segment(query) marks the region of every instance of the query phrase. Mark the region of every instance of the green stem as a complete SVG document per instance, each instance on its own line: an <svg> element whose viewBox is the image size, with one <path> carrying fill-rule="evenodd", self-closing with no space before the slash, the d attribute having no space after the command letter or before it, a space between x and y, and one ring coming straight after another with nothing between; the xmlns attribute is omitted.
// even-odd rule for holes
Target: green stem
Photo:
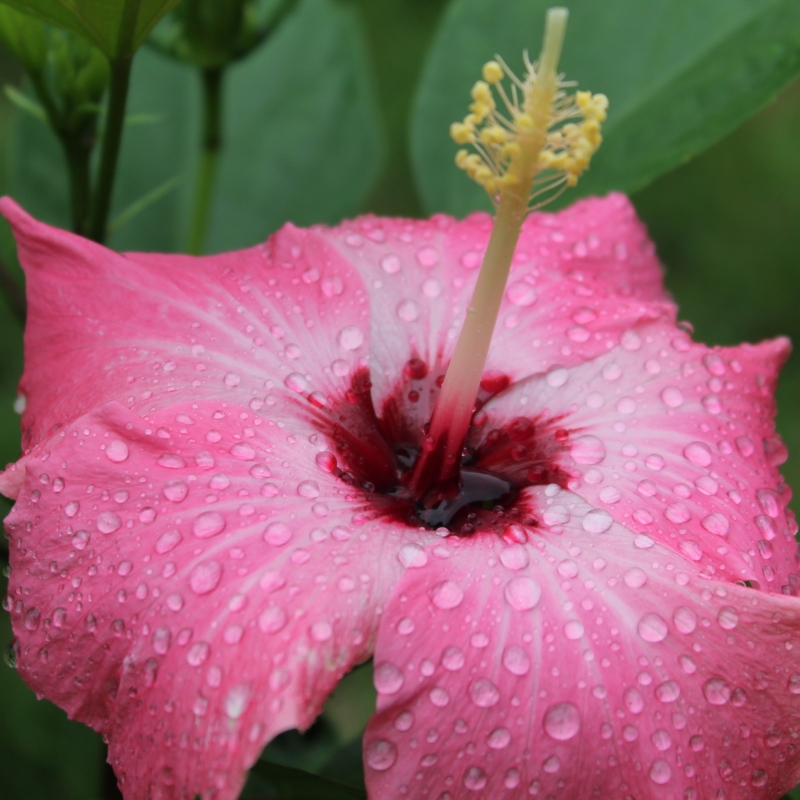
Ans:
<svg viewBox="0 0 800 800"><path fill-rule="evenodd" d="M69 177L70 202L72 221L72 231L84 236L89 219L91 191L90 164L91 148L87 148L81 138L62 136L62 143L66 157Z"/></svg>
<svg viewBox="0 0 800 800"><path fill-rule="evenodd" d="M91 239L102 243L105 239L118 158L124 126L127 99L133 55L129 54L112 60L110 64L110 76L109 99L102 145L101 159L88 230L88 234Z"/></svg>
<svg viewBox="0 0 800 800"><path fill-rule="evenodd" d="M203 129L200 156L189 235L188 252L197 256L202 252L207 230L214 185L222 142L222 93L223 71L221 67L204 69L202 73L203 89Z"/></svg>

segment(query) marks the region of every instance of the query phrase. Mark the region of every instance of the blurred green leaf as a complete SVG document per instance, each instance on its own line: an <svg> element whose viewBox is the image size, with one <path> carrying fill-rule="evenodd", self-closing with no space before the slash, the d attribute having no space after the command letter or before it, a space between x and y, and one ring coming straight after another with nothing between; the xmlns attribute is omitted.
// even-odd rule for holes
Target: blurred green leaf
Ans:
<svg viewBox="0 0 800 800"><path fill-rule="evenodd" d="M0 5L0 39L20 62L25 69L30 72L38 72L44 68L47 46L45 27L40 21L4 5Z"/></svg>
<svg viewBox="0 0 800 800"><path fill-rule="evenodd" d="M362 32L353 13L327 0L304 0L265 45L230 73L228 80L222 154L208 241L211 252L255 243L288 220L302 226L318 222L332 223L356 212L379 174L382 152L382 134Z"/></svg>
<svg viewBox="0 0 800 800"><path fill-rule="evenodd" d="M87 0L2 0L2 2L57 26L72 31L92 42L110 58L128 56L137 49L158 21L178 0Z"/></svg>
<svg viewBox="0 0 800 800"><path fill-rule="evenodd" d="M382 142L360 31L351 13L328 0L304 0L269 41L249 58L229 70L222 155L209 239L210 250L222 250L253 245L290 219L298 225L336 221L359 210L379 171ZM114 217L162 184L167 175L185 178L177 189L153 204L111 237L110 245L117 249L180 251L185 239L200 129L199 110L199 82L191 69L145 49L135 59L128 110L131 115L151 114L160 121L125 131L114 199ZM15 196L32 214L55 225L68 225L68 203L63 159L50 132L27 115L17 114L13 124L12 186Z"/></svg>
<svg viewBox="0 0 800 800"><path fill-rule="evenodd" d="M260 760L252 767L251 774L255 774L265 786L282 800L367 800L367 795L365 790L349 786L300 770Z"/></svg>
<svg viewBox="0 0 800 800"><path fill-rule="evenodd" d="M609 118L603 130L605 142L575 192L569 192L565 199L570 202L580 195L639 189L720 139L762 106L800 70L800 4L795 0L606 0L573 0L561 69L584 88L610 96ZM427 212L446 211L459 215L490 206L484 192L452 165L456 149L448 134L449 124L465 116L471 88L484 62L498 53L514 68L525 48L538 57L545 12L552 0L455 0L446 13L428 60L416 102L412 130L412 162Z"/></svg>

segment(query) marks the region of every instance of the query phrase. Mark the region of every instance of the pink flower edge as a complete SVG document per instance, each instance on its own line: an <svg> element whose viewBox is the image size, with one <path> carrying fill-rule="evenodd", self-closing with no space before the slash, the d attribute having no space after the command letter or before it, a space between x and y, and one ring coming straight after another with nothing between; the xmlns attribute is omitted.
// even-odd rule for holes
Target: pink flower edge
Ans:
<svg viewBox="0 0 800 800"><path fill-rule="evenodd" d="M737 348L705 348L677 327L653 249L625 198L582 201L561 214L533 214L523 233L490 356L487 386L511 384L485 401L471 441L487 468L511 470L541 458L560 482L526 488L516 502L517 520L482 515L475 534L444 538L398 519L390 500L342 479L360 454L382 480L388 437L420 437L466 306L490 224L485 214L460 222L441 216L425 222L364 218L333 228L285 228L255 249L201 259L113 252L33 220L7 199L0 207L14 226L29 287L23 459L0 476L0 490L18 500L8 520L12 565L9 599L23 677L36 690L104 734L126 798L234 798L263 745L282 729L309 726L342 674L374 653L378 711L364 739L370 797L519 798L561 791L566 796L777 796L800 780L796 745L800 676L792 663L800 616L794 523L778 468L785 452L774 432L774 382L788 350L786 340ZM491 431L511 431L526 454Z"/></svg>

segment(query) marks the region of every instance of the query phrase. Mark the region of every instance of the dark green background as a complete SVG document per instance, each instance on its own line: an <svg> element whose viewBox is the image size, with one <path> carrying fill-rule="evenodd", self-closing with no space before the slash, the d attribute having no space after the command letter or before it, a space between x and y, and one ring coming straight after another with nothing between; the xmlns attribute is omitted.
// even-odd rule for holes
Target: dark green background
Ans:
<svg viewBox="0 0 800 800"><path fill-rule="evenodd" d="M632 197L654 240L666 269L666 284L679 302L683 319L693 322L698 340L727 345L785 334L800 342L800 84L794 83L775 101L718 144ZM367 135L366 146L374 148L375 173L357 177L364 184L344 205L325 212L328 218L367 210L384 214L418 216L423 214L412 176L407 149L408 121L414 91L438 17L446 3L441 0L351 0L339 4L354 12L345 22L367 32L364 52L358 55L371 75L382 128L381 141ZM114 797L114 789L103 766L103 744L82 725L68 722L60 710L37 700L12 670L0 665L0 793L5 800L96 800ZM353 742L369 714L372 696L368 668L358 672L337 691L326 712L327 726L308 751L306 766L321 769L336 747ZM0 296L0 463L12 462L18 455L18 420L11 407L22 366L21 328ZM784 371L778 392L778 426L791 455L783 470L790 485L800 486L800 357L793 355ZM10 162L18 112L0 99L0 188L9 192L15 168ZM170 80L184 81L186 109L197 109L197 85L187 68L169 64ZM0 83L20 83L18 70L6 53L0 53ZM296 767L297 742L288 741L276 758ZM6 229L1 230L0 252L13 269L13 251ZM306 176L309 191L336 192L329 180L315 187L313 171ZM221 246L235 245L237 233L228 226L217 235ZM155 223L164 212L156 206L140 220L138 229ZM8 615L0 613L0 644L10 640ZM302 204L302 195L288 203L284 219ZM169 150L176 143L160 140L155 129L156 145ZM164 247L179 246L163 229ZM180 204L163 201L179 219ZM270 218L272 228L282 221L280 215ZM378 175L378 153L385 155ZM132 246L133 231L123 245Z"/></svg>

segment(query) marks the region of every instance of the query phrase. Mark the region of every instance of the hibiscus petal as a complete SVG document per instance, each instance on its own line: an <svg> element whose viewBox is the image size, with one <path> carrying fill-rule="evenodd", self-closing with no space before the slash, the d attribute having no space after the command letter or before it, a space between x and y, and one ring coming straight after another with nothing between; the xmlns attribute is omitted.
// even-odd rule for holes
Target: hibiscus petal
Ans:
<svg viewBox="0 0 800 800"><path fill-rule="evenodd" d="M627 198L613 194L605 199L586 199L557 214L532 214L524 225L486 366L487 373L517 380L558 365L574 365L603 352L619 333L642 318L653 319L665 314L674 318L675 309L664 293L661 270L652 245ZM390 220L368 217L323 231L345 259L355 265L369 288L372 322L370 359L375 407L380 417L404 420L414 440L430 417L438 392L436 381L444 374L464 318L491 229L491 217L477 213L461 222L440 214L428 221Z"/></svg>
<svg viewBox="0 0 800 800"><path fill-rule="evenodd" d="M371 522L362 512L368 501L318 464L326 439L298 420L266 419L221 400L195 402L152 411L144 418L113 402L62 429L27 461L25 484L7 522L11 551L10 597L13 626L20 641L18 669L28 684L107 737L111 760L128 796L234 798L264 744L283 729L308 726L341 676L371 654L380 611L403 569L425 552L408 541L436 539L385 520Z"/></svg>
<svg viewBox="0 0 800 800"><path fill-rule="evenodd" d="M203 258L139 254L119 255L92 242L35 221L7 197L0 202L0 208L13 226L28 284L29 306L22 391L27 400L22 422L25 449L42 442L62 426L116 398L140 414L182 401L208 398L266 410L284 394L324 408L345 397L359 368L365 366L369 345L369 305L361 277L317 234L288 225L263 245L248 250ZM347 402L342 405L354 428L362 415L349 413ZM379 447L370 433L362 427L360 434ZM3 484L9 491L14 487L7 476Z"/></svg>
<svg viewBox="0 0 800 800"><path fill-rule="evenodd" d="M554 485L527 490L527 499L538 508L559 509L558 522L530 530L529 544L508 544L493 535L450 539L433 547L425 567L405 574L382 618L375 653L378 712L369 725L364 742L367 784L374 797L509 798L562 796L582 800L594 797L776 797L800 780L800 754L793 738L800 722L800 675L793 650L800 645L800 601L703 578L691 561L615 523L574 494Z"/></svg>
<svg viewBox="0 0 800 800"><path fill-rule="evenodd" d="M522 413L541 414L556 421L551 425L569 432L569 439L555 459L573 477L568 486L591 503L608 510L616 521L643 532L706 567L707 574L762 583L768 591L795 593L800 583L797 566L796 524L787 506L791 494L777 470L785 450L776 435L774 393L778 370L788 354L788 340L780 339L760 345L713 349L690 341L687 335L667 322L634 327L623 333L618 346L604 355L557 375L543 375L515 385L485 407L484 435Z"/></svg>

